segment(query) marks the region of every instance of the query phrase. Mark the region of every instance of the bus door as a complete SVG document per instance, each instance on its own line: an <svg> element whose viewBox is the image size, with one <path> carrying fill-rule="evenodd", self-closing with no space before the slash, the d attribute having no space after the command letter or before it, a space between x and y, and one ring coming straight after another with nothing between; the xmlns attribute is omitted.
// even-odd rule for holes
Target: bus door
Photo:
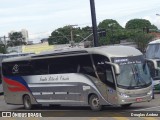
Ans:
<svg viewBox="0 0 160 120"><path fill-rule="evenodd" d="M106 72L105 70L106 74L106 78L107 90L108 99L107 97L109 103L113 104L117 104L117 93L115 87L116 89L114 79L112 71L112 66L110 65L106 65Z"/></svg>
<svg viewBox="0 0 160 120"><path fill-rule="evenodd" d="M106 86L104 91L106 92L103 94L107 94L107 101L112 104L117 104L117 96L115 84L112 70L112 66L108 64L105 64L105 62L97 62L96 66L95 64L97 72L99 78L105 85Z"/></svg>

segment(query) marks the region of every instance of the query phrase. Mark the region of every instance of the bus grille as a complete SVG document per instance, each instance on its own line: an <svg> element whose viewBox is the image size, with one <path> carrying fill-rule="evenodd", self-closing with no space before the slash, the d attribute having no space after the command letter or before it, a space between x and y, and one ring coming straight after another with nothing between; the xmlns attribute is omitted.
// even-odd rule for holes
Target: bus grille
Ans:
<svg viewBox="0 0 160 120"><path fill-rule="evenodd" d="M144 93L140 94L131 94L128 96L133 97L140 97L148 95L146 94L148 93Z"/></svg>

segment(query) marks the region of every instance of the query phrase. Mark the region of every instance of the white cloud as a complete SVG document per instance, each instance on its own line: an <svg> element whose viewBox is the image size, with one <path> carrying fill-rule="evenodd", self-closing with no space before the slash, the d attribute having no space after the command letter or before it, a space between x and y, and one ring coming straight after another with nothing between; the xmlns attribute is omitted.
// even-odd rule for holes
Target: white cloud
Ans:
<svg viewBox="0 0 160 120"><path fill-rule="evenodd" d="M40 32L41 31L46 31L56 29L59 27L63 27L64 25L75 24L86 25L90 25L91 23L90 5L89 0L59 0L61 1L55 0L1 0L0 8L0 14L1 18L0 21L0 28L1 26L0 33L2 34L6 33L12 30L17 29L25 28L29 30L29 32L36 33ZM96 13L97 19L97 23L105 19L114 19L116 20L124 27L127 21L131 19L138 18L144 18L149 19L152 23L156 25L160 28L160 21L158 16L154 16L153 18L152 14L155 14L159 10L160 6L160 1L158 0L136 0L132 1L124 0L118 1L120 0L114 0L110 1L106 0L95 0ZM36 38L36 36L40 36L42 34L33 35L33 38Z"/></svg>
<svg viewBox="0 0 160 120"><path fill-rule="evenodd" d="M153 24L156 25L160 30L160 16L156 16L156 14L153 18L153 16L145 16L144 19L146 19L150 21L152 25Z"/></svg>

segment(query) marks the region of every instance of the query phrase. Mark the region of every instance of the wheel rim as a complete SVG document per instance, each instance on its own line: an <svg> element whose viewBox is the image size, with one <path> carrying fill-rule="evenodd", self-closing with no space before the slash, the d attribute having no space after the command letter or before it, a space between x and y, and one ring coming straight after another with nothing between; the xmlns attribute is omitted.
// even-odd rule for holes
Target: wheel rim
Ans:
<svg viewBox="0 0 160 120"><path fill-rule="evenodd" d="M92 101L92 106L96 108L100 107L99 106L99 99L97 98L93 98Z"/></svg>

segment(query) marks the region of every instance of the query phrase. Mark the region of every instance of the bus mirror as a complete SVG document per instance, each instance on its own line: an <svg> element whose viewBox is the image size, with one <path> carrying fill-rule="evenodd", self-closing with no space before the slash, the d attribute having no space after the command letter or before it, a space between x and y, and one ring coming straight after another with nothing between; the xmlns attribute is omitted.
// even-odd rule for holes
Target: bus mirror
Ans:
<svg viewBox="0 0 160 120"><path fill-rule="evenodd" d="M114 63L106 62L108 64L114 67L115 74L119 75L120 73L120 69L119 65Z"/></svg>
<svg viewBox="0 0 160 120"><path fill-rule="evenodd" d="M120 70L119 65L115 64L112 66L114 66L115 74L119 75L120 74Z"/></svg>
<svg viewBox="0 0 160 120"><path fill-rule="evenodd" d="M150 59L146 59L148 66L150 64L151 67L153 64L154 69L158 69L157 62L156 60Z"/></svg>

